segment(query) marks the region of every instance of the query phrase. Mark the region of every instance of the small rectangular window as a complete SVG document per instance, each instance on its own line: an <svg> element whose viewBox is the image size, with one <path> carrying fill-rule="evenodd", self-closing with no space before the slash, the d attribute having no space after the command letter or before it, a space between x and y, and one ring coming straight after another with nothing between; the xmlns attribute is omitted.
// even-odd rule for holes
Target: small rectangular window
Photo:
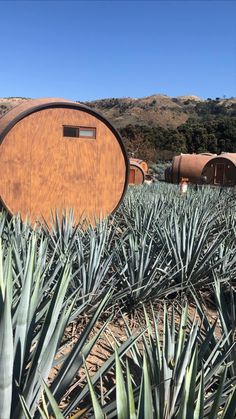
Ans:
<svg viewBox="0 0 236 419"><path fill-rule="evenodd" d="M64 126L63 129L63 136L70 137L75 137L79 136L77 134L77 128L75 127Z"/></svg>
<svg viewBox="0 0 236 419"><path fill-rule="evenodd" d="M79 137L82 137L95 139L96 137L96 129L92 128L79 128Z"/></svg>
<svg viewBox="0 0 236 419"><path fill-rule="evenodd" d="M63 136L68 137L83 138L92 139L96 139L96 128L82 127L67 126L63 126Z"/></svg>

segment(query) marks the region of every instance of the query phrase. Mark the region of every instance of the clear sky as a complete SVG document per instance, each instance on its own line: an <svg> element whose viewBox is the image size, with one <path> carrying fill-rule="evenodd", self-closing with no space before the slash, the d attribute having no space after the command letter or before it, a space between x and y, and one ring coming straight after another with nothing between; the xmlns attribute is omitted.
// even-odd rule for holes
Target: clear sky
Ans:
<svg viewBox="0 0 236 419"><path fill-rule="evenodd" d="M207 98L236 96L236 1L191 1L72 1L0 1L0 97L18 96L31 97L60 97L83 101L111 97L141 97L159 93L174 96L192 94Z"/></svg>

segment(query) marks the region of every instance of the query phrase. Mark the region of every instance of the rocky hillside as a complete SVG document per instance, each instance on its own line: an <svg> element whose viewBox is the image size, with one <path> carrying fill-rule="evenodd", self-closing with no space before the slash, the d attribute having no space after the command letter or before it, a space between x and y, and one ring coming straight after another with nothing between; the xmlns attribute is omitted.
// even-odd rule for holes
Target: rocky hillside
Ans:
<svg viewBox="0 0 236 419"><path fill-rule="evenodd" d="M186 106L183 101L179 100L177 102L167 96L159 95L154 95L149 97L138 99L127 98L121 99L106 99L85 103L89 106L100 112L114 123L115 126L122 129L128 125L144 125L168 127L176 127L184 123L194 109L195 101L192 101Z"/></svg>
<svg viewBox="0 0 236 419"><path fill-rule="evenodd" d="M197 117L206 104L214 102L215 111L224 112L230 114L232 110L236 111L236 98L228 99L220 99L214 100L210 99L206 101L196 96L183 96L172 98L165 95L154 95L139 99L127 98L123 98L119 99L115 98L109 99L103 99L85 103L86 105L103 114L108 119L112 121L117 128L123 128L129 125L138 125L159 126L165 128L176 128L186 122L191 117Z"/></svg>
<svg viewBox="0 0 236 419"><path fill-rule="evenodd" d="M219 98L204 100L196 96L181 96L174 98L159 94L137 99L131 98L114 98L104 99L83 103L99 112L114 124L116 128L120 131L130 155L145 159L149 162L154 162L159 159L163 160L172 158L174 154L181 152L198 152L209 151L213 152L230 151L236 151L236 98L225 99ZM0 115L1 115L27 98L1 98L0 103Z"/></svg>

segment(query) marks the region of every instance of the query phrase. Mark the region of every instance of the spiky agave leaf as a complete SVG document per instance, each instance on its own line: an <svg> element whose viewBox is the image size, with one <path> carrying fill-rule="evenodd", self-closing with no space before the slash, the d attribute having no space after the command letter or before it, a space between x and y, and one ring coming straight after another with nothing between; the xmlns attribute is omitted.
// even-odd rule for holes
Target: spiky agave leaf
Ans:
<svg viewBox="0 0 236 419"><path fill-rule="evenodd" d="M11 254L11 250L9 250L7 259L6 260L6 267L7 273L4 279L2 278L1 294L0 299L1 303L0 314L0 381L1 379L0 388L0 416L7 419L10 417L12 398L13 370L14 357L13 346L13 336L11 312L12 288L12 277ZM0 262L2 265L2 259Z"/></svg>
<svg viewBox="0 0 236 419"><path fill-rule="evenodd" d="M95 419L104 419L104 415L101 408L99 403L95 392L92 384L90 378L86 365L85 363L85 368L87 380L91 397L92 401L93 408Z"/></svg>

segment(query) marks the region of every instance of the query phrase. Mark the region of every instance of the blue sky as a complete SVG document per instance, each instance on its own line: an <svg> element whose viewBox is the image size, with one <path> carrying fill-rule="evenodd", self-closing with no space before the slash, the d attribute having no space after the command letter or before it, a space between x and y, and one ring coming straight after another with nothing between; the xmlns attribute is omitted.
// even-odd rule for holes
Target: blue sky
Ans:
<svg viewBox="0 0 236 419"><path fill-rule="evenodd" d="M236 1L187 1L34 1L0 1L0 97L18 96L31 97L60 97L83 101L111 97L141 97L159 93L174 96L192 94L207 98L236 96Z"/></svg>

